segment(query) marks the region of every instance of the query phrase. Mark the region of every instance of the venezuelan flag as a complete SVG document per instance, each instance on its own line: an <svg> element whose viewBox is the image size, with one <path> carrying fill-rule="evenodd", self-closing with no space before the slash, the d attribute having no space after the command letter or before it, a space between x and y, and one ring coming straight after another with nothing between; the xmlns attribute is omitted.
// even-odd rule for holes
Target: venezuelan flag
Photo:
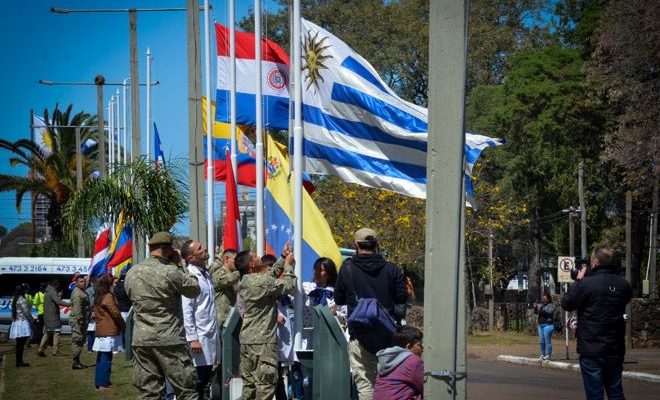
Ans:
<svg viewBox="0 0 660 400"><path fill-rule="evenodd" d="M245 186L256 187L256 151L254 146L248 137L242 130L237 127L236 131L237 145L237 183ZM226 181L226 167L231 164L227 160L225 153L226 149L231 147L231 126L229 123L219 122L214 120L212 125L213 135L213 147L214 181ZM206 134L206 97L202 98L202 107L204 138L204 154L206 158L207 135ZM215 102L211 103L211 115L215 115ZM206 172L206 166L207 160L205 160L205 174Z"/></svg>
<svg viewBox="0 0 660 400"><path fill-rule="evenodd" d="M278 256L288 239L293 243L294 194L293 178L290 174L289 162L272 139L267 135L267 154L266 167L268 175L266 189L264 194L265 214L266 252ZM308 193L303 190L303 215L302 260L296 260L302 263L303 281L311 281L313 274L313 263L320 257L329 257L340 267L342 259L339 249L333 238L331 230L325 218Z"/></svg>
<svg viewBox="0 0 660 400"><path fill-rule="evenodd" d="M133 245L132 236L132 224L126 224L121 213L118 225L117 225L114 239L108 252L108 257L107 268L112 268L114 275L118 277L121 273L123 269L130 266L132 262Z"/></svg>

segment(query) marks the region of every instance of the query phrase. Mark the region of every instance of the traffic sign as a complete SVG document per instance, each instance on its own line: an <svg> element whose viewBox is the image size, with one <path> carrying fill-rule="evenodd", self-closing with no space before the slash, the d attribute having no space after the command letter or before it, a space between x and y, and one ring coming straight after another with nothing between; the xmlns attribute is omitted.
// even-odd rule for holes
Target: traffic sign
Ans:
<svg viewBox="0 0 660 400"><path fill-rule="evenodd" d="M574 257L564 256L559 256L558 259L558 282L565 283L572 283L574 279L571 279L570 272L575 266L575 262Z"/></svg>

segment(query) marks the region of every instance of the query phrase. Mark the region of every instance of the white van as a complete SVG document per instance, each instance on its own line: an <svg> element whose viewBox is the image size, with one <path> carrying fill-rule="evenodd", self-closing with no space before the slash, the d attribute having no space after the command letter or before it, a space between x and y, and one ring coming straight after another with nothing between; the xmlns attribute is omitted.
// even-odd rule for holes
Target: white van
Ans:
<svg viewBox="0 0 660 400"><path fill-rule="evenodd" d="M11 323L11 305L15 287L23 283L29 284L30 288L29 293L32 295L38 291L41 282L48 282L54 279L59 279L63 299L67 299L71 296L68 287L75 271L85 275L90 271L90 258L9 257L0 257L0 332L7 332ZM64 325L62 329L63 333L70 333L70 328L67 324L70 308L66 306L60 306L60 316ZM37 313L36 306L32 308L32 314L36 319Z"/></svg>

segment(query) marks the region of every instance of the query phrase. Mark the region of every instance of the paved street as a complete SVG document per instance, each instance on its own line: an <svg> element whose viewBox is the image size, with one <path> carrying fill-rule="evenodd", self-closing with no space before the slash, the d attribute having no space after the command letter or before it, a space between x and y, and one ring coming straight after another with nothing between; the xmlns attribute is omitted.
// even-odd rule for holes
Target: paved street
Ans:
<svg viewBox="0 0 660 400"><path fill-rule="evenodd" d="M567 400L584 399L581 377L579 374L529 366L520 366L497 362L468 359L468 399L475 400L485 399L490 400L521 400L540 399ZM634 400L660 400L660 385L630 380L624 380L624 389L627 399Z"/></svg>

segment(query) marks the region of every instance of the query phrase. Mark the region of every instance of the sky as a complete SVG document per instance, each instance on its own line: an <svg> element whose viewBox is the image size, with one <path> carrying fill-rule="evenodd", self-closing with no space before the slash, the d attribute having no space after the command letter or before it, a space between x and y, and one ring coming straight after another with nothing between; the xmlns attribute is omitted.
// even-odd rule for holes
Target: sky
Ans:
<svg viewBox="0 0 660 400"><path fill-rule="evenodd" d="M133 1L119 0L22 0L6 0L0 2L0 23L4 32L0 47L4 62L0 63L0 81L4 92L0 99L3 121L0 127L0 137L11 141L30 137L30 109L34 110L36 115L43 115L44 108L52 111L57 103L63 109L73 103L73 114L82 111L96 115L96 86L49 86L38 84L39 79L60 82L93 82L95 75L102 74L108 82L120 82L129 76L128 13L89 13L55 14L50 11L51 7L75 9L100 9L186 7L186 0ZM141 83L146 81L146 53L148 47L152 55L152 80L161 82L152 88L152 119L157 125L166 158L188 158L186 11L172 12L138 12L138 33L139 75ZM29 195L25 196L20 214L15 209L15 192L0 193L0 224L10 229L21 223L30 221ZM228 24L228 0L220 0L212 3L211 21ZM28 172L9 167L9 151L0 150L0 174L25 174ZM146 147L146 88L140 91L142 143ZM254 6L254 1L236 0L237 22ZM204 65L204 29L202 12L200 18L202 69ZM187 221L174 226L176 233L186 235L189 230ZM224 195L223 185L217 184L215 188L216 206ZM115 90L109 86L104 88L104 102L106 106ZM261 7L265 11L276 8L274 0L265 0ZM215 67L215 44L212 30L212 72ZM212 74L212 88L215 88L215 74ZM205 86L203 72L202 91Z"/></svg>

